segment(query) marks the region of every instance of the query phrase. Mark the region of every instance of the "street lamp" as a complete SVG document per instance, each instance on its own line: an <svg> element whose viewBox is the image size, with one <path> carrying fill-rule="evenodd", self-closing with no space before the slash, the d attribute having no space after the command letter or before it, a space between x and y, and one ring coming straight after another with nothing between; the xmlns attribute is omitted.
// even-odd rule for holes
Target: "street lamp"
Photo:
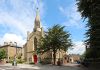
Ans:
<svg viewBox="0 0 100 70"><path fill-rule="evenodd" d="M14 66L17 66L17 60L16 62L17 52L17 42L13 42L15 43L16 53L14 57L14 63L13 61Z"/></svg>
<svg viewBox="0 0 100 70"><path fill-rule="evenodd" d="M13 42L15 43L16 53L16 57L17 55L17 42Z"/></svg>

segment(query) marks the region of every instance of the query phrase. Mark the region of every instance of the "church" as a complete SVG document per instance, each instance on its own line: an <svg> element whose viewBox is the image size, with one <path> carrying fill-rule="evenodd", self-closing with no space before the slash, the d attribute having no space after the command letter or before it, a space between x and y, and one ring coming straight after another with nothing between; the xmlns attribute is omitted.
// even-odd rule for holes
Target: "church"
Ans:
<svg viewBox="0 0 100 70"><path fill-rule="evenodd" d="M24 56L26 61L29 62L33 62L34 61L33 58L34 55L32 55L36 53L36 49L38 48L38 45L37 45L40 38L44 36L43 28L42 27L40 22L40 18L38 8L36 12L36 17L35 18L33 31L30 33L31 32L27 32L27 41L25 45L24 46Z"/></svg>
<svg viewBox="0 0 100 70"><path fill-rule="evenodd" d="M39 13L38 9L37 8L36 15L34 22L34 27L32 32L30 33L31 32L27 32L27 41L25 45L24 46L24 58L27 63L35 62L34 61L35 56L37 58L37 62L39 62L41 58L41 61L47 61L45 62L49 61L49 63L53 63L53 53L50 51L47 52L43 54L37 54L37 48L39 47L38 44L39 41L41 37L44 37L44 33L45 34L43 30L43 27L41 25ZM66 56L66 52L62 50L59 51L59 49L56 54L57 60L56 60L57 62L58 58L60 58L64 61L62 62L65 62L64 59L65 54Z"/></svg>

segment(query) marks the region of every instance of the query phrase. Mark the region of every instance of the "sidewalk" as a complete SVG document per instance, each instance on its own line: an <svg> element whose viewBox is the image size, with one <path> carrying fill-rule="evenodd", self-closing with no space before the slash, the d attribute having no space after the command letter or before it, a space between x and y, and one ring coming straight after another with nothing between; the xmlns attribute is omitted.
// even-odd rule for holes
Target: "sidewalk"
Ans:
<svg viewBox="0 0 100 70"><path fill-rule="evenodd" d="M35 65L23 64L18 64L17 67L21 68L25 68L36 69L40 69L40 67Z"/></svg>
<svg viewBox="0 0 100 70"><path fill-rule="evenodd" d="M23 64L17 64L17 66L12 66L12 64L10 63L5 63L7 64L0 65L1 66L6 66L19 68L27 68L36 69L40 69L40 67L35 65Z"/></svg>
<svg viewBox="0 0 100 70"><path fill-rule="evenodd" d="M80 67L80 64L70 63L66 63L68 64L64 64L63 66L67 66L76 67Z"/></svg>
<svg viewBox="0 0 100 70"><path fill-rule="evenodd" d="M11 63L8 63L4 64L0 64L0 66L12 66L12 64Z"/></svg>

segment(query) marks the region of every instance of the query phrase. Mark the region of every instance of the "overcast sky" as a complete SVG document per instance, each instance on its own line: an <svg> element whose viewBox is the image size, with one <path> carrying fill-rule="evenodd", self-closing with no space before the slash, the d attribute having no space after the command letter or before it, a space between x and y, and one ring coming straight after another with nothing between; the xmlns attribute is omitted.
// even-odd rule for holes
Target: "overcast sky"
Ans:
<svg viewBox="0 0 100 70"><path fill-rule="evenodd" d="M21 46L26 42L27 35L27 31L28 31L32 32L34 25L34 20L36 12L36 7L38 6L40 11L41 23L45 31L47 28L51 27L55 24L59 24L67 27L64 29L69 32L71 35L70 39L71 38L74 44L74 48L73 50L69 50L69 53L74 53L78 54L78 53L82 54L84 52L85 48L83 44L84 39L85 40L84 36L85 37L86 28L85 27L86 22L83 22L83 19L81 19L81 16L79 12L77 12L77 8L76 1L74 0L37 0L39 1L35 0L0 0L0 43L2 46L3 42L10 42L10 41L14 42L16 41L20 47Z"/></svg>

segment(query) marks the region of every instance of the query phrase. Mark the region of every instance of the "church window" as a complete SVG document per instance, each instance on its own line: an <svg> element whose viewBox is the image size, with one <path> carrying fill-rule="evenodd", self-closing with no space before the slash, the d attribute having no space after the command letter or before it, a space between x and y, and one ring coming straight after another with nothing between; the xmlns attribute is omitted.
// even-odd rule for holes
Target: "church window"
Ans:
<svg viewBox="0 0 100 70"><path fill-rule="evenodd" d="M34 48L36 51L37 47L37 38L35 36L34 41Z"/></svg>

